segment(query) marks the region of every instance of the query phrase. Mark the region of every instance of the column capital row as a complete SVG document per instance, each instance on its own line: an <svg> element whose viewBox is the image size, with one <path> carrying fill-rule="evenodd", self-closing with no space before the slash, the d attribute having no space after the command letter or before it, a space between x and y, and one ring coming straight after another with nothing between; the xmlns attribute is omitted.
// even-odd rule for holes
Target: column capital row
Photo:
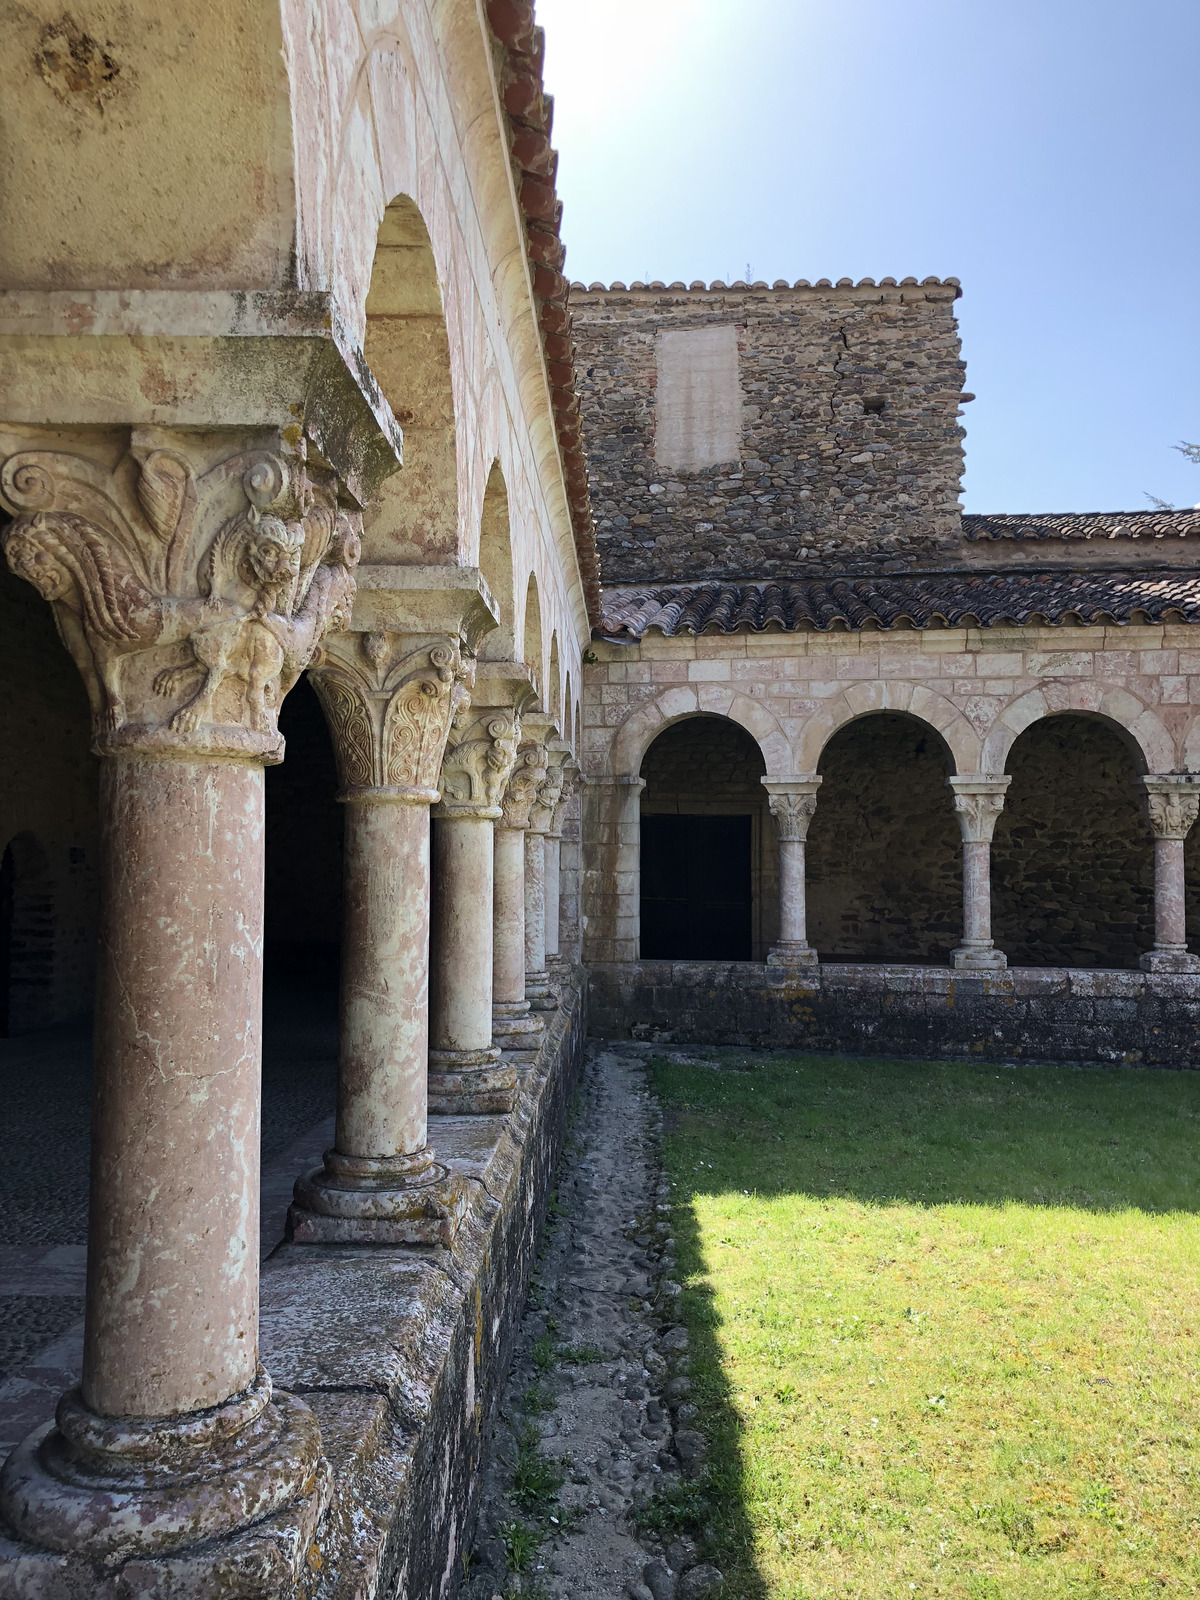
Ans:
<svg viewBox="0 0 1200 1600"><path fill-rule="evenodd" d="M1200 774L1184 773L1147 774L1141 780L1146 792L1146 807L1152 831L1156 838L1182 840L1186 838L1200 813Z"/></svg>

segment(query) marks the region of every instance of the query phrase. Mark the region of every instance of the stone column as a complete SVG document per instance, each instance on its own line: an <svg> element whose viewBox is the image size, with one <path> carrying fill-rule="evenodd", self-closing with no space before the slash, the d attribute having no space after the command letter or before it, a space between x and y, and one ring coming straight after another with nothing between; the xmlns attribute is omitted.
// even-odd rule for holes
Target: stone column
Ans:
<svg viewBox="0 0 1200 1600"><path fill-rule="evenodd" d="M562 889L561 884L561 856L566 809L577 788L578 767L567 755L562 765L563 780L545 840L545 947L548 967L561 965L561 953L560 949Z"/></svg>
<svg viewBox="0 0 1200 1600"><path fill-rule="evenodd" d="M1144 776L1143 780L1149 818L1155 841L1155 948L1140 958L1140 966L1149 972L1176 973L1200 973L1200 958L1188 952L1186 928L1185 841L1200 811L1200 775L1186 773Z"/></svg>
<svg viewBox="0 0 1200 1600"><path fill-rule="evenodd" d="M495 824L494 857L493 980L493 1040L510 1060L527 1063L535 1061L543 1026L540 1016L532 1015L526 993L525 888L525 839L531 812L547 772L546 749L540 740L521 742L516 763L502 799L502 818Z"/></svg>
<svg viewBox="0 0 1200 1600"><path fill-rule="evenodd" d="M958 970L1000 970L1007 966L1005 954L994 948L991 931L990 848L996 822L1003 808L1006 791L1011 780L1009 776L965 775L947 779L954 796L954 804L963 841L963 893L964 927L962 944L951 952L952 965Z"/></svg>
<svg viewBox="0 0 1200 1600"><path fill-rule="evenodd" d="M336 1140L319 1171L297 1181L288 1232L298 1242L450 1244L468 1202L464 1182L436 1161L427 1140L430 806L438 798L437 781L452 719L467 701L469 676L454 638L419 641L393 633L352 633L329 640L311 674L331 729L347 811Z"/></svg>
<svg viewBox="0 0 1200 1600"><path fill-rule="evenodd" d="M455 723L442 765L440 803L433 812L438 866L437 889L432 910L431 991L430 1110L446 1114L507 1114L515 1102L516 1068L500 1060L500 1050L492 1041L494 823L503 816L498 802L514 766L520 735L519 717L503 708L487 708L479 715L473 710Z"/></svg>
<svg viewBox="0 0 1200 1600"><path fill-rule="evenodd" d="M535 1010L553 1010L557 1004L557 998L551 985L547 964L547 847L554 816L563 787L566 749L547 751L547 774L531 810L529 830L526 835L525 879L526 925L526 996Z"/></svg>
<svg viewBox="0 0 1200 1600"><path fill-rule="evenodd" d="M8 458L0 474L0 497L17 518L2 536L8 563L46 598L89 692L101 779L103 905L99 949L85 1344L82 1384L62 1397L55 1418L15 1449L0 1476L0 1514L21 1542L21 1594L98 1593L120 1561L148 1594L167 1556L180 1592L205 1592L214 1559L235 1566L238 1531L273 1515L290 1528L291 1567L307 1547L327 1489L316 1418L300 1400L277 1394L257 1361L264 765L282 758L276 710L328 629L347 623L359 546L357 515L342 508L338 482L309 472L278 436L132 430Z"/></svg>
<svg viewBox="0 0 1200 1600"><path fill-rule="evenodd" d="M818 789L823 779L817 774L793 778L761 778L768 792L770 809L776 820L778 832L780 887L780 939L769 951L767 961L770 967L815 967L818 962L817 952L808 945L806 934L805 844L808 828L815 810Z"/></svg>

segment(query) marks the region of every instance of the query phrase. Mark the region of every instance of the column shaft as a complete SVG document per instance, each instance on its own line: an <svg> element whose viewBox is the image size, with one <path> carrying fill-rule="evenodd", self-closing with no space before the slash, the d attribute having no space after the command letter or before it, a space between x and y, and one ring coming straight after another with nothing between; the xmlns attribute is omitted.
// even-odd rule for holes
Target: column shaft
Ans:
<svg viewBox="0 0 1200 1600"><path fill-rule="evenodd" d="M547 960L556 959L560 953L560 926L561 904L560 872L561 862L561 837L557 835L547 835L544 842L545 926L545 951Z"/></svg>
<svg viewBox="0 0 1200 1600"><path fill-rule="evenodd" d="M957 971L995 971L1005 969L1007 962L1004 953L995 949L991 929L990 860L993 832L1003 808L1010 777L1002 775L977 774L958 774L948 779L962 840L963 940L951 953L951 963Z"/></svg>
<svg viewBox="0 0 1200 1600"><path fill-rule="evenodd" d="M1158 837L1154 841L1155 855L1155 942L1157 948L1187 951L1184 838Z"/></svg>
<svg viewBox="0 0 1200 1600"><path fill-rule="evenodd" d="M495 1004L511 1005L525 1002L525 975L526 953L525 930L525 830L511 829L501 825L496 827L494 838L493 998Z"/></svg>
<svg viewBox="0 0 1200 1600"><path fill-rule="evenodd" d="M780 942L800 945L806 945L805 841L798 839L779 839L780 886Z"/></svg>
<svg viewBox="0 0 1200 1600"><path fill-rule="evenodd" d="M964 943L968 945L990 946L992 941L991 926L990 865L990 840L968 840L963 842L963 877Z"/></svg>
<svg viewBox="0 0 1200 1600"><path fill-rule="evenodd" d="M129 757L102 762L103 904L99 950L88 1285L83 1383L84 1403L105 1416L160 1416L214 1406L252 1384L257 1360L258 1239L264 784L260 765L227 761L154 760Z"/></svg>
<svg viewBox="0 0 1200 1600"><path fill-rule="evenodd" d="M415 1153L426 1145L427 1101L429 898L429 807L380 797L366 791L346 805L340 1050L336 1149L341 1155L379 1159Z"/></svg>
<svg viewBox="0 0 1200 1600"><path fill-rule="evenodd" d="M438 817L435 822L438 860L437 896L433 908L431 1045L437 1051L487 1051L491 1045L493 966L493 881L494 859L493 818L470 815Z"/></svg>
<svg viewBox="0 0 1200 1600"><path fill-rule="evenodd" d="M545 834L532 828L525 834L525 960L526 970L525 993L535 1009L552 1009L556 1001L549 983L546 961Z"/></svg>

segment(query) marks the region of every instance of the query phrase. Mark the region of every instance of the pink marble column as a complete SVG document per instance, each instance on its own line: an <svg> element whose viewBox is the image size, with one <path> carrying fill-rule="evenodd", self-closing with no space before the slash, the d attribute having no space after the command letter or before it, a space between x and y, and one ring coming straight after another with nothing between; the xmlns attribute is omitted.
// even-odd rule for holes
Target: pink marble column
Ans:
<svg viewBox="0 0 1200 1600"><path fill-rule="evenodd" d="M817 774L792 778L762 778L762 782L768 791L770 809L776 820L778 832L780 885L780 937L768 954L768 966L775 968L816 968L819 956L806 941L805 845L808 828L815 810L818 790L822 780Z"/></svg>
<svg viewBox="0 0 1200 1600"><path fill-rule="evenodd" d="M0 486L16 520L2 536L9 565L46 597L89 691L100 774L102 907L97 992L87 1295L82 1385L61 1398L55 1419L16 1448L0 1475L0 1518L21 1541L19 1593L98 1593L116 1563L171 1556L180 1592L208 1593L213 1561L230 1562L241 1529L273 1513L285 1518L298 1553L306 1547L327 1492L317 1419L300 1400L276 1394L258 1362L259 1121L263 895L264 763L281 758L277 705L330 626L342 626L353 598L358 532L282 447L230 455L228 440L135 431L117 471L78 453L35 452L4 462ZM79 509L96 504L104 483L104 521L90 524ZM0 1553L0 1591L14 1571Z"/></svg>
<svg viewBox="0 0 1200 1600"><path fill-rule="evenodd" d="M1151 972L1174 973L1200 973L1200 958L1188 952L1186 925L1185 841L1200 811L1200 775L1187 773L1144 776L1149 821L1155 838L1155 948L1140 958L1141 968Z"/></svg>
<svg viewBox="0 0 1200 1600"><path fill-rule="evenodd" d="M964 775L948 778L963 841L962 873L964 930L962 943L950 953L955 970L1003 970L1007 964L1004 953L995 949L991 934L990 851L995 825L1003 808L1006 790L1011 780L1009 776Z"/></svg>
<svg viewBox="0 0 1200 1600"><path fill-rule="evenodd" d="M516 1068L500 1059L500 1048L492 1043L494 823L503 815L498 801L515 763L520 720L511 712L493 706L453 733L441 769L441 801L434 811L437 854L437 891L433 908L432 971L432 1030L429 1085L430 1109L445 1114L504 1114L513 1108L516 1090Z"/></svg>
<svg viewBox="0 0 1200 1600"><path fill-rule="evenodd" d="M289 1234L297 1243L451 1243L465 1210L468 1195L462 1180L437 1161L427 1141L430 809L450 724L466 695L456 640L417 643L403 635L347 634L329 642L312 675L332 731L347 806L337 1124L335 1143L320 1170L298 1180L289 1217Z"/></svg>
<svg viewBox="0 0 1200 1600"><path fill-rule="evenodd" d="M502 818L495 826L494 853L493 980L493 1041L501 1046L506 1059L527 1064L535 1060L544 1026L540 1017L532 1014L526 993L525 876L526 859L525 840L531 811L547 771L546 749L540 741L522 742L502 802Z"/></svg>

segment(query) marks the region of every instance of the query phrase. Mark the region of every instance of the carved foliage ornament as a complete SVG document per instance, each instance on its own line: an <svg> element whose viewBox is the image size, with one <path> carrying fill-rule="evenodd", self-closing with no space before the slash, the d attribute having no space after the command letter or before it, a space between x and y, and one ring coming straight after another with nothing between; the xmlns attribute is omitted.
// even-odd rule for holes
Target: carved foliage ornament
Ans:
<svg viewBox="0 0 1200 1600"><path fill-rule="evenodd" d="M562 795L565 778L564 765L567 753L550 751L548 755L548 762L546 775L538 790L531 813L530 825L536 832L547 833L553 830L554 815Z"/></svg>
<svg viewBox="0 0 1200 1600"><path fill-rule="evenodd" d="M503 818L500 826L512 829L525 829L529 827L531 812L547 774L547 753L543 743L529 740L519 746L515 765L506 787L502 802Z"/></svg>
<svg viewBox="0 0 1200 1600"><path fill-rule="evenodd" d="M310 673L330 726L343 790L414 790L413 798L433 799L446 743L453 719L464 712L473 682L474 659L462 657L459 640L448 638L412 649L399 634L343 634L326 641Z"/></svg>
<svg viewBox="0 0 1200 1600"><path fill-rule="evenodd" d="M816 809L817 797L815 793L784 791L769 793L769 807L777 822L779 840L786 842L803 842L806 838L809 826Z"/></svg>
<svg viewBox="0 0 1200 1600"><path fill-rule="evenodd" d="M1151 788L1148 782L1146 801L1152 831L1156 838L1182 840L1186 838L1200 814L1200 789L1182 785L1157 785Z"/></svg>
<svg viewBox="0 0 1200 1600"><path fill-rule="evenodd" d="M112 470L87 456L61 451L29 451L8 457L0 471L0 498L16 518L1 539L9 565L51 604L60 636L80 671L89 695L97 753L131 749L236 754L277 759L283 750L277 726L278 707L328 630L348 625L360 548L358 516L339 507L336 480L313 473L284 448L243 450L211 460L186 435L133 429L128 452Z"/></svg>
<svg viewBox="0 0 1200 1600"><path fill-rule="evenodd" d="M552 836L561 836L567 807L579 789L581 776L579 766L572 760L568 759L562 766L563 779L549 831Z"/></svg>
<svg viewBox="0 0 1200 1600"><path fill-rule="evenodd" d="M440 783L443 805L471 806L487 810L497 809L516 761L520 735L520 718L516 713L502 708L488 708L476 715L465 712L455 719L443 761Z"/></svg>

